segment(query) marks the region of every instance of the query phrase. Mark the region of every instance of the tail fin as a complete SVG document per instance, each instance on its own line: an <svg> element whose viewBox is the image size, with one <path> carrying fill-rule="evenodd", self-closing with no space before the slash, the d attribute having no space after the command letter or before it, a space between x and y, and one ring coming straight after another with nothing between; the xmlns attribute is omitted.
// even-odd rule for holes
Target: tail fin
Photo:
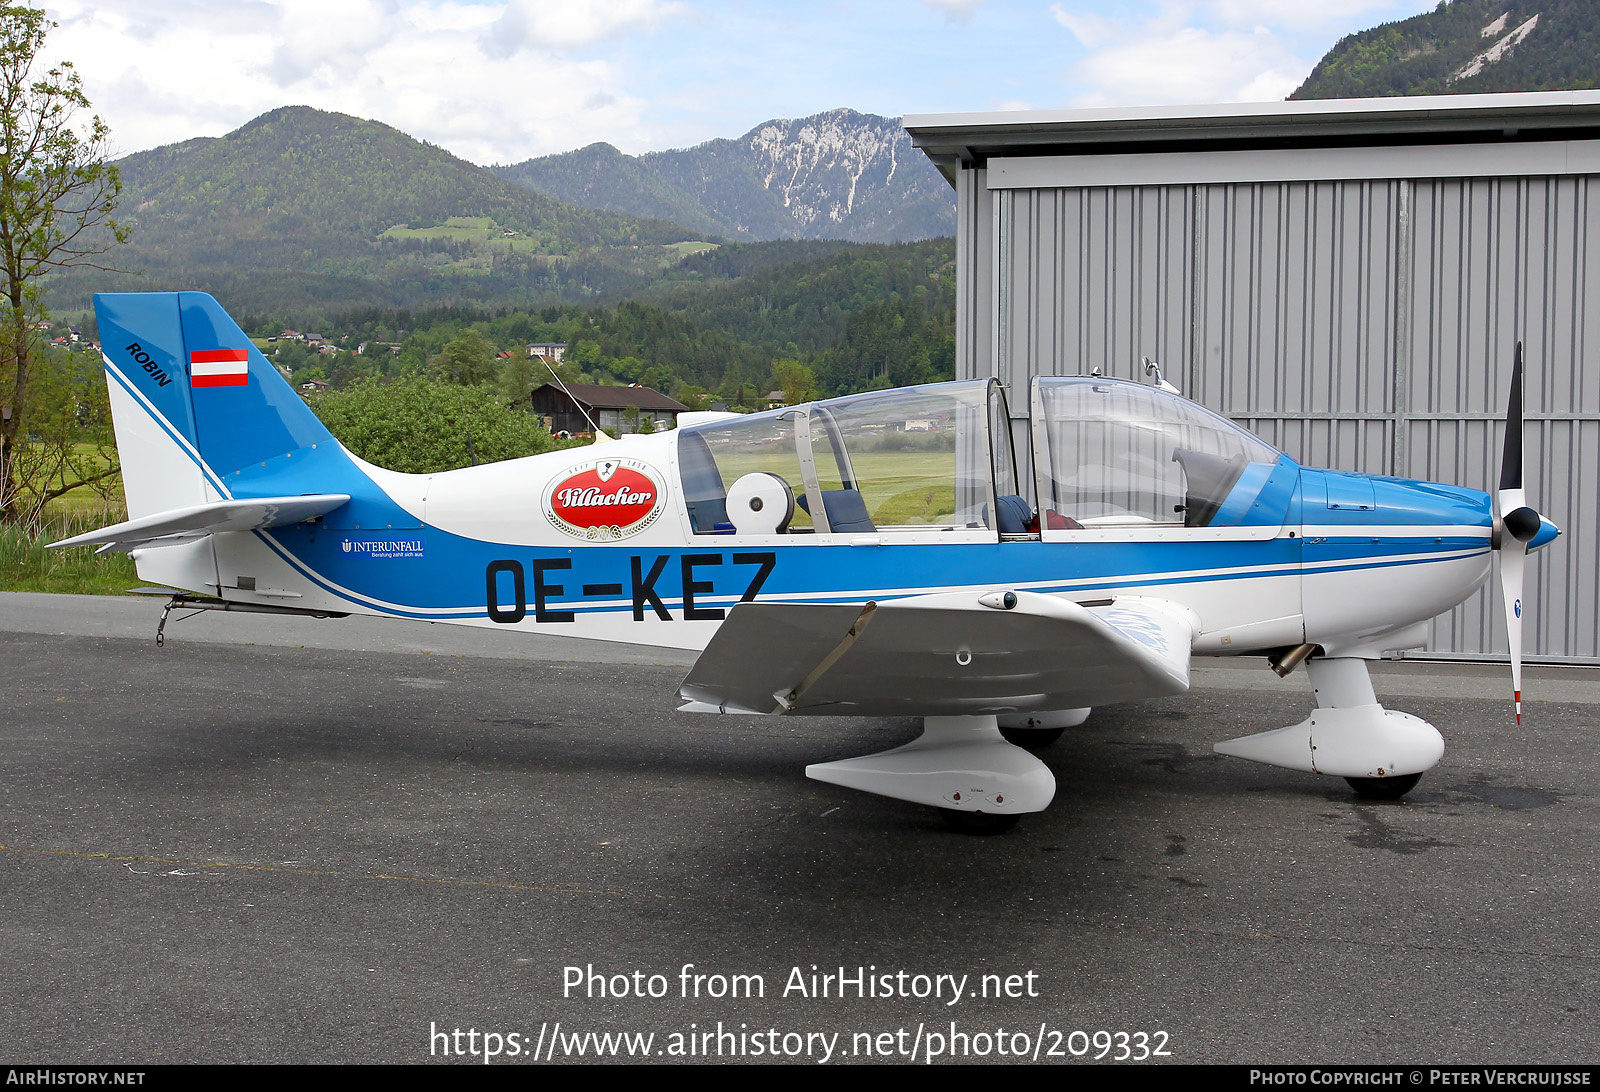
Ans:
<svg viewBox="0 0 1600 1092"><path fill-rule="evenodd" d="M133 550L143 578L194 590L233 588L217 574L225 561L213 536L262 529L323 517L331 527L417 526L332 436L307 405L211 296L201 292L96 294L95 303L130 521L71 540Z"/></svg>
<svg viewBox="0 0 1600 1092"><path fill-rule="evenodd" d="M291 453L338 447L328 430L211 296L200 292L96 294L95 306L109 383L130 517L137 518L239 496L260 496L260 472ZM306 483L304 488L273 488L274 493L332 492Z"/></svg>

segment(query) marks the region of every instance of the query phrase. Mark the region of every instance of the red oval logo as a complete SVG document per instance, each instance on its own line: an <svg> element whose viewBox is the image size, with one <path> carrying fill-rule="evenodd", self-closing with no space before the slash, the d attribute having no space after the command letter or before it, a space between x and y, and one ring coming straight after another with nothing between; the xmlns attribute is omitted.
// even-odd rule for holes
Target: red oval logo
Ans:
<svg viewBox="0 0 1600 1092"><path fill-rule="evenodd" d="M599 539L620 537L649 525L661 505L661 490L654 478L637 465L622 465L619 461L606 460L573 473L553 484L548 497L548 511L563 531L589 539Z"/></svg>

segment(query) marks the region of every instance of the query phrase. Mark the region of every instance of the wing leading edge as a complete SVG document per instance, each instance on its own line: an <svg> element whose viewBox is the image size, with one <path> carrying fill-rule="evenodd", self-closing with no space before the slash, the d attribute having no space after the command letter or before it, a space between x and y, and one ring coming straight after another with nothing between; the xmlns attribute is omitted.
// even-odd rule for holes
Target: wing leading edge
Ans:
<svg viewBox="0 0 1600 1092"><path fill-rule="evenodd" d="M679 694L698 708L728 712L865 715L966 716L1088 707L1182 692L1189 686L1190 645L1196 624L1186 608L1161 600L1127 599L1092 607L1037 593L992 592L981 596L965 592L936 594L862 605L840 604L743 603L734 607L682 684Z"/></svg>

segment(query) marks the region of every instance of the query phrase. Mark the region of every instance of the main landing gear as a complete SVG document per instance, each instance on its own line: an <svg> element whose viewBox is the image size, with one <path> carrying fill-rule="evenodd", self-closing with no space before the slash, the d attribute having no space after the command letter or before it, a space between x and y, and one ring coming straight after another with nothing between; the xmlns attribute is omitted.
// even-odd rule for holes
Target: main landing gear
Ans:
<svg viewBox="0 0 1600 1092"><path fill-rule="evenodd" d="M1379 778L1361 777L1346 777L1345 779L1358 796L1371 800L1398 800L1412 790L1420 781L1422 773Z"/></svg>
<svg viewBox="0 0 1600 1092"><path fill-rule="evenodd" d="M1057 742L1068 728L1080 726L1093 710L1087 708L1045 711L1028 714L1008 714L997 718L1000 733L1006 741L1016 746L1035 751L1043 749Z"/></svg>
<svg viewBox="0 0 1600 1092"><path fill-rule="evenodd" d="M925 717L922 735L910 743L879 754L807 766L806 775L812 779L934 807L951 826L970 833L994 834L1010 828L1021 815L1042 810L1053 800L1055 777L1040 759L1003 739L995 715Z"/></svg>
<svg viewBox="0 0 1600 1092"><path fill-rule="evenodd" d="M992 814L980 812L967 812L946 808L937 808L937 812L948 827L961 833L984 836L1004 833L1016 825L1021 816L1013 814Z"/></svg>
<svg viewBox="0 0 1600 1092"><path fill-rule="evenodd" d="M1302 723L1215 744L1215 752L1291 769L1344 777L1359 796L1370 799L1398 799L1415 787L1423 773L1437 764L1445 752L1442 737L1432 725L1410 714L1385 709L1377 702L1363 658L1310 658L1306 663L1318 708Z"/></svg>

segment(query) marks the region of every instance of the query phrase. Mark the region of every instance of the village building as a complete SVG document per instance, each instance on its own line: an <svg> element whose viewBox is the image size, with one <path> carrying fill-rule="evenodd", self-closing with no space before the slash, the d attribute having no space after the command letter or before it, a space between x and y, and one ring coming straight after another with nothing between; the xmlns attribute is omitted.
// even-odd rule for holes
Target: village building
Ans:
<svg viewBox="0 0 1600 1092"><path fill-rule="evenodd" d="M532 357L539 357L552 363L561 363L568 348L568 343L547 342L527 343L527 356Z"/></svg>
<svg viewBox="0 0 1600 1092"><path fill-rule="evenodd" d="M532 391L530 398L533 411L554 435L592 435L591 418L599 428L618 433L639 431L645 419L650 421L655 432L675 428L678 414L688 411L688 407L650 388L641 386L612 386L576 383L566 384L564 388L556 383L547 383ZM629 411L637 411L638 426L633 425L634 415Z"/></svg>

